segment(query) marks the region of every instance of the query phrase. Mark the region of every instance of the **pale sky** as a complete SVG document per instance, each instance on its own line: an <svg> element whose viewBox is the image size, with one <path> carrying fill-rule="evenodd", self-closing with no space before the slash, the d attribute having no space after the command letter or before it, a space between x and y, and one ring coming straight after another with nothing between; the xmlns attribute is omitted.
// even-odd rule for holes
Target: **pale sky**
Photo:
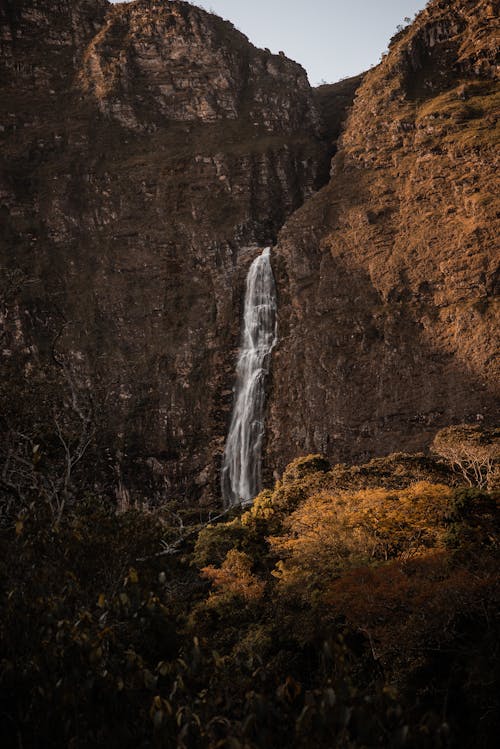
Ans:
<svg viewBox="0 0 500 749"><path fill-rule="evenodd" d="M198 0L194 4L213 12L230 21L258 47L267 47L274 53L283 50L288 57L300 63L307 70L311 85L317 85L322 81L331 82L362 72L378 62L398 24L404 24L404 17L412 17L427 4L427 0Z"/></svg>

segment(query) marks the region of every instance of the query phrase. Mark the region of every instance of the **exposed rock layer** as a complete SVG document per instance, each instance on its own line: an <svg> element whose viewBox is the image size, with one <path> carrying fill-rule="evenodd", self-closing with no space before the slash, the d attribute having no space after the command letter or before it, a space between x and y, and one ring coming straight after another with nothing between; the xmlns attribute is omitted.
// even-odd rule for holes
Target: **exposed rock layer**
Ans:
<svg viewBox="0 0 500 749"><path fill-rule="evenodd" d="M274 358L267 451L267 473L306 451L323 451L335 459L358 459L394 450L423 448L437 428L456 421L494 419L496 246L495 87L497 2L460 0L432 2L411 27L397 35L383 64L366 75L340 141L336 142L359 79L311 92L303 68L284 57L256 49L229 24L183 2L144 0L113 7L104 0L7 0L0 6L0 133L3 163L0 185L4 391L13 420L23 403L51 418L50 388L43 385L47 370L70 372L72 383L91 392L100 418L100 454L108 457L112 482L150 494L153 483L161 494L217 499L218 471L229 418L245 273L258 248L273 241L286 219L293 213L280 235L275 267L280 289L280 342ZM328 177L328 156L336 150L330 183L311 198Z"/></svg>
<svg viewBox="0 0 500 749"><path fill-rule="evenodd" d="M287 217L327 178L329 145L319 134L319 117L304 69L286 58L256 49L230 24L184 2L145 0L113 7L103 0L4 2L1 12L0 108L3 168L1 179L3 293L5 305L4 361L17 388L19 371L25 373L19 399L26 399L36 369L55 358L85 387L89 387L106 426L105 444L119 459L126 484L140 486L152 469L163 492L211 498L218 493L218 474L231 403L243 283L246 269L260 246L271 243Z"/></svg>
<svg viewBox="0 0 500 749"><path fill-rule="evenodd" d="M274 357L274 376L268 444L268 465L280 468L299 453L322 451L335 460L369 457L394 451L424 449L437 429L450 423L495 421L498 378L498 152L498 87L496 82L498 2L432 2L411 27L397 35L381 65L367 74L359 90L332 166L331 182L292 216L280 234L280 343Z"/></svg>

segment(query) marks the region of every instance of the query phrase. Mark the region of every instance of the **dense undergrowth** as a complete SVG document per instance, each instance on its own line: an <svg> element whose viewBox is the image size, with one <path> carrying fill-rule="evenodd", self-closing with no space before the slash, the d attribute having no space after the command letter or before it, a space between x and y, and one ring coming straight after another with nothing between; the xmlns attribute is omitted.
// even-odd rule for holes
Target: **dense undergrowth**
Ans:
<svg viewBox="0 0 500 749"><path fill-rule="evenodd" d="M1 624L0 681L2 746L24 748L157 747L220 748L314 747L356 749L376 747L494 747L499 732L497 705L499 658L498 495L491 490L461 486L445 464L420 456L394 455L359 467L330 466L318 455L292 462L274 489L262 492L251 508L201 526L177 506L117 513L114 504L90 495L70 504L56 516L48 503L35 497L1 533Z"/></svg>

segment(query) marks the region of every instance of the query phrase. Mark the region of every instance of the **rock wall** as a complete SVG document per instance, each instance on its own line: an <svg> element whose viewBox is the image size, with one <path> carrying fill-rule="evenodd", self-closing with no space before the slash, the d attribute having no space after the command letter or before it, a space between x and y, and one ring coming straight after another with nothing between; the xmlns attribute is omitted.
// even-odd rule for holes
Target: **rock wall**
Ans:
<svg viewBox="0 0 500 749"><path fill-rule="evenodd" d="M284 57L254 48L232 25L182 1L148 0L110 6L105 0L5 0L0 7L0 254L0 294L3 430L26 423L48 452L55 404L83 392L91 397L97 429L91 480L97 489L211 502L219 499L219 467L229 419L246 270L259 248L280 238L273 255L280 296L280 341L274 355L265 461L267 479L298 454L321 451L335 460L359 460L391 451L423 449L439 427L462 420L488 422L495 419L497 292L496 87L498 1L434 0L410 27L397 34L384 61L364 77L311 91L303 68ZM357 99L344 127L343 122L358 86Z"/></svg>
<svg viewBox="0 0 500 749"><path fill-rule="evenodd" d="M63 367L81 387L90 391L103 424L100 453L112 467L111 478L149 496L154 485L161 494L202 499L217 497L220 460L229 417L245 273L259 246L273 242L286 217L311 196L328 172L328 148L304 69L292 61L255 48L231 24L183 2L145 0L114 6L102 0L9 2L1 9L0 131L3 167L0 178L4 385L7 399L13 391L19 404L45 401L42 372ZM42 404L50 419L50 403Z"/></svg>
<svg viewBox="0 0 500 749"><path fill-rule="evenodd" d="M498 418L498 150L498 112L497 55L498 3L453 1L431 3L412 25L396 36L382 64L368 73L359 89L332 166L330 182L289 219L279 236L280 343L274 355L267 456L267 467L281 470L291 458L308 452L324 452L334 460L358 460L392 451L425 449L437 429L456 422L492 422Z"/></svg>

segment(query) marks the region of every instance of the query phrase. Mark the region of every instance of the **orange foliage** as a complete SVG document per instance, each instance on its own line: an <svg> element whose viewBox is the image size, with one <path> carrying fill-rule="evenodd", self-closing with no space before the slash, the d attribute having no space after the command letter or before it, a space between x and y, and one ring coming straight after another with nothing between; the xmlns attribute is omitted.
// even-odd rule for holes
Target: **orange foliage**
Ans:
<svg viewBox="0 0 500 749"><path fill-rule="evenodd" d="M339 578L331 582L324 596L324 601L332 606L335 612L342 615L350 624L369 634L373 646L386 656L392 651L392 658L402 651L420 653L424 647L432 647L434 641L441 642L452 633L456 612L465 612L473 618L475 609L482 606L484 601L493 596L498 585L498 575L490 570L477 570L473 572L463 567L455 567L450 553L443 550L433 550L407 561L397 559L375 566L358 568L347 571Z"/></svg>
<svg viewBox="0 0 500 749"><path fill-rule="evenodd" d="M369 489L355 492L319 493L310 497L285 521L283 534L269 539L272 550L281 558L274 573L284 585L295 587L305 592L313 588L321 589L347 568L398 557L408 559L424 549L443 546L446 529L443 522L453 490L443 485L420 482L410 487L399 491L383 489Z"/></svg>
<svg viewBox="0 0 500 749"><path fill-rule="evenodd" d="M252 561L248 555L233 548L228 553L221 567L208 566L201 569L201 575L212 582L217 591L211 593L211 598L221 598L221 596L236 595L248 602L254 602L260 600L266 584L251 572Z"/></svg>

